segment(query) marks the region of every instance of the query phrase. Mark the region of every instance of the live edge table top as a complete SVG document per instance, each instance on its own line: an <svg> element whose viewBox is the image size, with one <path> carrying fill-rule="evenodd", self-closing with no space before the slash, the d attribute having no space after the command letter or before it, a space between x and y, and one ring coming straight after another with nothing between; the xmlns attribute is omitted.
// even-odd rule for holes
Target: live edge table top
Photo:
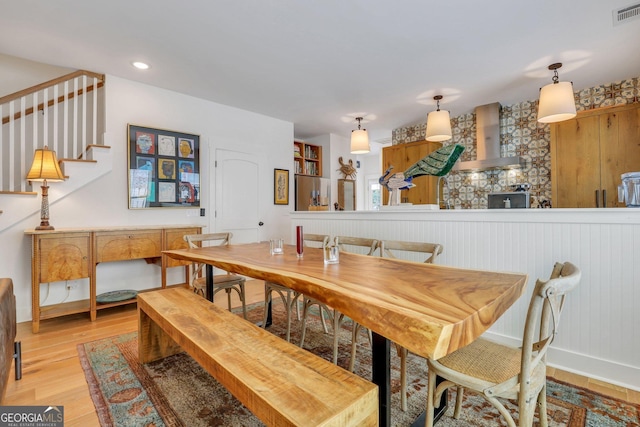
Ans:
<svg viewBox="0 0 640 427"><path fill-rule="evenodd" d="M268 243L253 243L179 250L164 251L171 258L206 263L227 271L283 285L321 301L377 333L423 357L438 359L472 342L491 326L522 295L527 282L527 274L464 269L341 252L339 264L324 265L321 248L305 248L303 258L298 260L294 246L287 245L282 255L270 255Z"/></svg>

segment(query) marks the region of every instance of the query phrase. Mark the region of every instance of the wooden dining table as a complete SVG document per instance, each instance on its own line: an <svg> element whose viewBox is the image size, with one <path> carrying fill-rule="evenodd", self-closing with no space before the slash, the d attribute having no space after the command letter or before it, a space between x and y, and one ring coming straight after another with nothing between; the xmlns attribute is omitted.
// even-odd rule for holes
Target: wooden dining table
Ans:
<svg viewBox="0 0 640 427"><path fill-rule="evenodd" d="M379 406L380 426L390 426L390 342L394 342L425 358L438 359L472 342L484 332L522 295L527 283L527 274L467 269L341 252L338 264L324 264L322 248L304 248L303 258L297 258L295 246L286 244L282 255L270 255L269 243L251 243L166 251L162 252L173 259L205 263L207 267L207 295L213 295L212 271L214 267L234 273L283 285L324 303L371 330L373 334L372 363L372 380L379 388Z"/></svg>

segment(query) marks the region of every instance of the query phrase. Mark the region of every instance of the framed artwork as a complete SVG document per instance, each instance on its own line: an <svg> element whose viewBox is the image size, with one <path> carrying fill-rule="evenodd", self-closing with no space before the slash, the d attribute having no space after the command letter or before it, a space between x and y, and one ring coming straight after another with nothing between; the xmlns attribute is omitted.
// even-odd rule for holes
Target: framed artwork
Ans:
<svg viewBox="0 0 640 427"><path fill-rule="evenodd" d="M161 129L157 129L129 124L128 129L128 197L129 209L136 209L166 207L200 207L199 142L199 135Z"/></svg>
<svg viewBox="0 0 640 427"><path fill-rule="evenodd" d="M289 171L282 169L274 169L274 204L279 205L289 205Z"/></svg>

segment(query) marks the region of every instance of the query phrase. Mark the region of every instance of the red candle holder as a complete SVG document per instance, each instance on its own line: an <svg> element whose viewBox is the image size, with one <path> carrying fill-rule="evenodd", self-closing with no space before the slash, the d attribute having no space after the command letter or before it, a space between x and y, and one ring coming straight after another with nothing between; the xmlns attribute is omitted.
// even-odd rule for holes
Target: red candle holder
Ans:
<svg viewBox="0 0 640 427"><path fill-rule="evenodd" d="M296 249L298 259L303 257L303 244L304 240L303 233L303 227L301 226L296 226Z"/></svg>

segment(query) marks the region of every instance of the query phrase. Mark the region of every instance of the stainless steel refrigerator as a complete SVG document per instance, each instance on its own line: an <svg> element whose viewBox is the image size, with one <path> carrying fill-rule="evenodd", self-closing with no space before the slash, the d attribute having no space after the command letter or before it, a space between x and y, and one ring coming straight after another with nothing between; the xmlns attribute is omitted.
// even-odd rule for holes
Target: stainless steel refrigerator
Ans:
<svg viewBox="0 0 640 427"><path fill-rule="evenodd" d="M314 211L332 210L329 205L331 200L330 195L331 188L330 179L310 176L295 175L295 195L296 211Z"/></svg>

